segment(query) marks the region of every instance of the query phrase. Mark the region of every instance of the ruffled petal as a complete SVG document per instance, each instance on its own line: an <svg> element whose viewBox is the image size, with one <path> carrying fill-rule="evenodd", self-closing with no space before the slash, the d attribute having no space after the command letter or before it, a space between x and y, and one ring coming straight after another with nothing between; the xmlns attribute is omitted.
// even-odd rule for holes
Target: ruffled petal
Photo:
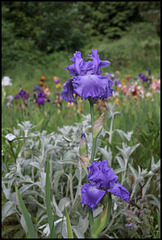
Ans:
<svg viewBox="0 0 162 240"><path fill-rule="evenodd" d="M72 83L72 79L71 78L68 82L67 81L63 87L63 90L60 95L61 97L62 98L66 101L71 102L75 102L74 97L73 95L74 91Z"/></svg>
<svg viewBox="0 0 162 240"><path fill-rule="evenodd" d="M81 96L82 100L84 100L88 98L89 97L91 97L91 99L96 98L100 98L105 95L108 87L108 83L107 78L99 75L92 75L86 74L88 75L75 77L73 79L73 84L74 90L77 94Z"/></svg>
<svg viewBox="0 0 162 240"><path fill-rule="evenodd" d="M95 74L100 74L101 72L100 68L108 67L110 64L110 62L108 61L103 61L99 59L99 56L97 52L97 49L93 50L92 48L92 55L88 55L89 57L93 59L93 63L95 67L94 75Z"/></svg>
<svg viewBox="0 0 162 240"><path fill-rule="evenodd" d="M80 67L84 61L84 60L81 56L81 52L77 51L74 53L74 57L73 57L69 60L74 61L74 64L71 65L65 68L66 69L67 69L72 76L77 76L81 74L81 70Z"/></svg>
<svg viewBox="0 0 162 240"><path fill-rule="evenodd" d="M93 186L89 183L85 183L81 188L81 193L82 199L81 203L82 203L89 206L91 209L95 210L96 207L103 197L105 195L106 191L102 190L96 188L96 186Z"/></svg>
<svg viewBox="0 0 162 240"><path fill-rule="evenodd" d="M97 162L93 162L91 166L89 167L88 168L89 173L88 175L88 179L92 185L96 185L97 189L102 188L106 190L113 187L118 178L118 176L108 167L108 163L107 160L103 160L101 163L101 161Z"/></svg>
<svg viewBox="0 0 162 240"><path fill-rule="evenodd" d="M111 88L111 84L112 86L114 84L112 80L111 82L111 80L107 78L108 79L107 84L105 89L105 93L103 97L103 99L106 99L112 96L113 96L113 91L116 89Z"/></svg>
<svg viewBox="0 0 162 240"><path fill-rule="evenodd" d="M129 192L118 182L115 183L113 187L107 190L109 192L110 192L116 196L118 196L123 200L129 203Z"/></svg>

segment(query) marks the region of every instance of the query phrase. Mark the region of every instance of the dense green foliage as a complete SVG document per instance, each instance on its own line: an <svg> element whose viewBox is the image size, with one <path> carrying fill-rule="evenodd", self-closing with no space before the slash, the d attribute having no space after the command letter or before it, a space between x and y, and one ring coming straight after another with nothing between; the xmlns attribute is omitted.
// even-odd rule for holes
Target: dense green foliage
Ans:
<svg viewBox="0 0 162 240"><path fill-rule="evenodd" d="M104 38L108 41L110 39L118 39L124 35L131 28L133 23L146 22L150 22L157 33L160 34L159 22L160 18L160 2L95 2L46 2L2 1L2 65L3 71L12 67L14 67L17 62L20 64L25 61L34 63L38 60L44 65L44 54L47 54L62 50L72 52L84 47L90 42L91 37L95 36L99 38L100 40Z"/></svg>

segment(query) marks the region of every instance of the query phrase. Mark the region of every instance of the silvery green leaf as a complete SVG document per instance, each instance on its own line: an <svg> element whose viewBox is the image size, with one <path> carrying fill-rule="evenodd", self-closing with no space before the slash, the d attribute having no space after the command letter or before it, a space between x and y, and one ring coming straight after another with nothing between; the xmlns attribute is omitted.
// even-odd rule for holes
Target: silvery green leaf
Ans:
<svg viewBox="0 0 162 240"><path fill-rule="evenodd" d="M7 170L7 169L6 165L2 162L4 161L1 161L2 165L2 171L5 173L9 172Z"/></svg>
<svg viewBox="0 0 162 240"><path fill-rule="evenodd" d="M19 137L20 133L20 129L15 129L17 128L13 127L13 132L15 136Z"/></svg>
<svg viewBox="0 0 162 240"><path fill-rule="evenodd" d="M25 220L23 215L21 215L20 222L22 226L26 233L28 232L28 231ZM30 213L29 214L30 216Z"/></svg>
<svg viewBox="0 0 162 240"><path fill-rule="evenodd" d="M111 163L112 157L112 152L108 152L107 150L107 146L104 147L106 148L100 148L99 146L99 151L103 154L106 159L110 160Z"/></svg>
<svg viewBox="0 0 162 240"><path fill-rule="evenodd" d="M78 226L72 226L72 228L77 238L85 239L83 238L85 238L84 235L80 230Z"/></svg>
<svg viewBox="0 0 162 240"><path fill-rule="evenodd" d="M135 179L136 180L138 176L138 174L136 170L129 164L128 164L131 171Z"/></svg>
<svg viewBox="0 0 162 240"><path fill-rule="evenodd" d="M40 229L45 228L43 230L43 234L41 235L48 237L50 233L49 223L45 224L39 227L38 229Z"/></svg>
<svg viewBox="0 0 162 240"><path fill-rule="evenodd" d="M114 113L113 111L113 116L117 115L118 114L122 115L120 112L116 111Z"/></svg>
<svg viewBox="0 0 162 240"><path fill-rule="evenodd" d="M41 185L44 189L46 182L46 173L42 172L40 173L41 175Z"/></svg>
<svg viewBox="0 0 162 240"><path fill-rule="evenodd" d="M147 173L147 177L153 176L155 173L154 174L151 170Z"/></svg>
<svg viewBox="0 0 162 240"><path fill-rule="evenodd" d="M41 208L38 208L38 210L36 216L37 220L38 218L39 220L42 215L43 214L45 213L45 210Z"/></svg>
<svg viewBox="0 0 162 240"><path fill-rule="evenodd" d="M39 219L38 226L43 220L43 222L48 220L48 216L49 215L45 214ZM40 227L40 229L43 228L44 225ZM39 228L38 227L38 229L39 229Z"/></svg>
<svg viewBox="0 0 162 240"><path fill-rule="evenodd" d="M55 199L54 194L53 196L53 204L56 210L56 214L58 217L62 217L63 215L58 206Z"/></svg>
<svg viewBox="0 0 162 240"><path fill-rule="evenodd" d="M3 192L5 195L6 199L10 200L9 199L11 189L10 188L6 188L5 184L2 184Z"/></svg>
<svg viewBox="0 0 162 240"><path fill-rule="evenodd" d="M26 176L23 176L22 180L21 178L19 182L22 183L26 183L24 182L29 183L33 183L33 182L30 176L28 175L24 175Z"/></svg>
<svg viewBox="0 0 162 240"><path fill-rule="evenodd" d="M117 174L121 172L125 171L125 166L124 168L120 168L116 169L113 170L115 174Z"/></svg>
<svg viewBox="0 0 162 240"><path fill-rule="evenodd" d="M83 218L84 217L80 216L78 225L76 226L72 226L72 230L73 229L75 233L78 238L84 238L84 234L86 231L89 225L88 215L87 217L83 219Z"/></svg>
<svg viewBox="0 0 162 240"><path fill-rule="evenodd" d="M116 147L120 152L124 159L127 159L128 158L127 154L126 149L122 149L117 146Z"/></svg>
<svg viewBox="0 0 162 240"><path fill-rule="evenodd" d="M131 148L129 155L130 156L134 151L140 144L141 143L138 143L132 147Z"/></svg>
<svg viewBox="0 0 162 240"><path fill-rule="evenodd" d="M75 171L75 175L79 181L80 178L80 171L77 167ZM82 168L81 175L81 179L83 179L84 178L86 174L84 170Z"/></svg>
<svg viewBox="0 0 162 240"><path fill-rule="evenodd" d="M93 211L93 216L94 218L98 216L102 211L103 210L103 206L101 206L97 208Z"/></svg>
<svg viewBox="0 0 162 240"><path fill-rule="evenodd" d="M142 189L142 196L145 196L147 189L149 186L150 182L152 178L152 176L150 177L149 178L147 182Z"/></svg>
<svg viewBox="0 0 162 240"><path fill-rule="evenodd" d="M21 195L32 186L33 186L33 184L29 184L27 185L23 185L20 189L19 187L19 191Z"/></svg>
<svg viewBox="0 0 162 240"><path fill-rule="evenodd" d="M144 178L145 177L147 176L147 169L142 169L141 174Z"/></svg>
<svg viewBox="0 0 162 240"><path fill-rule="evenodd" d="M56 149L56 147L55 146L51 146L47 148L46 153L50 153L49 152ZM50 145L51 145L51 144L50 143Z"/></svg>
<svg viewBox="0 0 162 240"><path fill-rule="evenodd" d="M78 166L76 165L78 165L78 161L72 160L67 160L63 161L59 161L58 163L61 164L70 164Z"/></svg>
<svg viewBox="0 0 162 240"><path fill-rule="evenodd" d="M142 181L144 180L142 176L139 176L135 179L136 183L136 184L144 182Z"/></svg>
<svg viewBox="0 0 162 240"><path fill-rule="evenodd" d="M122 139L123 140L125 140L125 137L129 142L131 139L131 137L133 133L133 131L128 132L126 133L122 130L118 129L114 130L117 131Z"/></svg>
<svg viewBox="0 0 162 240"><path fill-rule="evenodd" d="M2 213L2 221L3 223L4 219L14 213L18 213L17 209L16 211L15 203L10 201L7 201L3 208Z"/></svg>
<svg viewBox="0 0 162 240"><path fill-rule="evenodd" d="M39 163L37 162L31 162L30 165L31 165L37 168L37 169L41 169L41 167Z"/></svg>
<svg viewBox="0 0 162 240"><path fill-rule="evenodd" d="M62 233L60 234L64 237L63 238L67 239L68 238L67 229L66 217L62 218L54 222L55 226L56 234Z"/></svg>
<svg viewBox="0 0 162 240"><path fill-rule="evenodd" d="M121 168L125 168L125 166L124 162L122 158L118 156L114 157L116 158Z"/></svg>
<svg viewBox="0 0 162 240"><path fill-rule="evenodd" d="M68 142L70 142L73 141L68 138L64 136L62 137Z"/></svg>
<svg viewBox="0 0 162 240"><path fill-rule="evenodd" d="M65 207L69 206L70 202L70 199L67 197L62 198L59 202L58 207L59 208L62 213L64 209L64 205Z"/></svg>
<svg viewBox="0 0 162 240"><path fill-rule="evenodd" d="M160 159L155 165L154 158L152 155L151 169L151 171L155 173L160 167Z"/></svg>
<svg viewBox="0 0 162 240"><path fill-rule="evenodd" d="M62 170L58 171L56 171L54 175L54 181L53 179L54 187L55 192L57 192L59 180L60 178L64 173L64 171Z"/></svg>
<svg viewBox="0 0 162 240"><path fill-rule="evenodd" d="M158 207L159 211L160 211L160 201L156 196L152 194L145 195L148 197L152 197L155 202L157 207Z"/></svg>

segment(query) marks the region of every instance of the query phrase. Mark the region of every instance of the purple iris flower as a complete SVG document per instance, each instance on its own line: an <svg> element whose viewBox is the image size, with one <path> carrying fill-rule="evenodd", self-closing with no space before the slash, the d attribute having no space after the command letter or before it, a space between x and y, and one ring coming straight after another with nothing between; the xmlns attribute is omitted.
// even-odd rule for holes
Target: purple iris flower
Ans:
<svg viewBox="0 0 162 240"><path fill-rule="evenodd" d="M45 101L50 102L50 99L46 97L45 93L42 91L41 90L37 97L36 102L40 105L44 104Z"/></svg>
<svg viewBox="0 0 162 240"><path fill-rule="evenodd" d="M139 76L143 81L148 81L148 80L144 75L140 73Z"/></svg>
<svg viewBox="0 0 162 240"><path fill-rule="evenodd" d="M9 101L10 103L13 99L13 96L11 95L10 95L6 97Z"/></svg>
<svg viewBox="0 0 162 240"><path fill-rule="evenodd" d="M116 87L117 86L121 84L121 81L117 78L116 77L113 81Z"/></svg>
<svg viewBox="0 0 162 240"><path fill-rule="evenodd" d="M34 86L34 90L42 91L41 90L39 85L38 85L36 86Z"/></svg>
<svg viewBox="0 0 162 240"><path fill-rule="evenodd" d="M118 180L118 176L109 168L107 160L103 160L101 163L101 161L97 162L93 162L91 166L87 167L89 172L88 175L88 179L90 183L85 183L81 188L82 201L80 202L82 203L89 206L91 209L95 210L96 207L106 193L106 192L110 192L116 196L118 196L123 200L129 203L129 192L116 180Z"/></svg>
<svg viewBox="0 0 162 240"><path fill-rule="evenodd" d="M62 94L61 92L61 97L66 101L71 102L75 102L73 94L79 95L82 99L82 100L86 100L89 96L90 97L92 101L94 98L99 98L106 99L111 96L112 96L112 91L114 91L115 90L110 87L113 83L109 78L105 76L100 76L101 72L100 68L108 67L111 63L108 61L101 61L97 52L97 48L96 50L92 50L92 55L87 55L93 60L91 61L85 62L83 57L82 59L81 54L81 52L77 51L75 52L73 57L70 60L75 62L73 64L67 67L66 68L73 77L67 82L64 84Z"/></svg>
<svg viewBox="0 0 162 240"><path fill-rule="evenodd" d="M15 96L15 99L17 99L22 96L23 97L26 99L28 99L28 97L26 93L22 88L19 93Z"/></svg>

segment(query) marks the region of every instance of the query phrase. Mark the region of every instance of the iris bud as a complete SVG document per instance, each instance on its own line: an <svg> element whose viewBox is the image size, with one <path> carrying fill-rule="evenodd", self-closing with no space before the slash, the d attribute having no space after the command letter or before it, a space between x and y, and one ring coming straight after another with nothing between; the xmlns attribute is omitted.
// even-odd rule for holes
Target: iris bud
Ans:
<svg viewBox="0 0 162 240"><path fill-rule="evenodd" d="M80 158L83 165L84 169L86 169L87 172L87 167L89 164L88 149L86 137L84 133L82 133L80 143L79 154L80 152Z"/></svg>
<svg viewBox="0 0 162 240"><path fill-rule="evenodd" d="M105 114L104 112L93 124L92 132L93 138L96 138L100 133L103 127L104 122L104 118Z"/></svg>

